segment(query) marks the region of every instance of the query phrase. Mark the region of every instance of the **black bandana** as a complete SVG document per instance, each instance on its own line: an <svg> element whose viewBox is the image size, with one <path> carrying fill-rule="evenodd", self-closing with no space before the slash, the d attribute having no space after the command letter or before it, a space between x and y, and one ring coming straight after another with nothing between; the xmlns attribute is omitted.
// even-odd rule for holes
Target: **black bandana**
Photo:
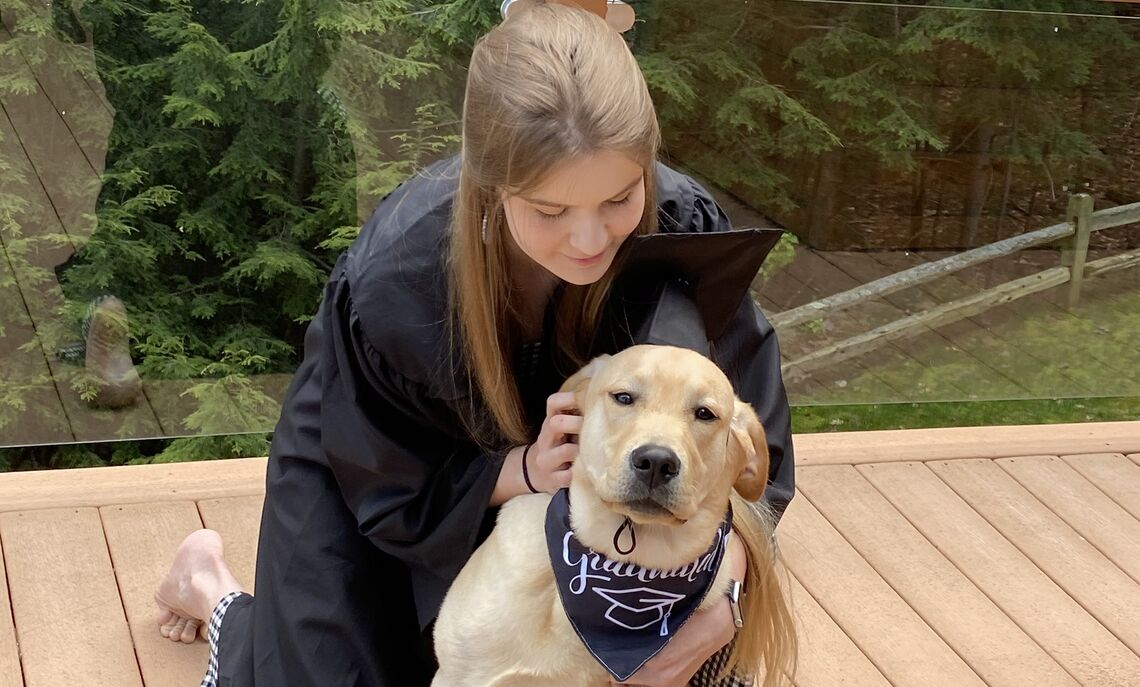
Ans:
<svg viewBox="0 0 1140 687"><path fill-rule="evenodd" d="M564 489L554 495L548 508L545 526L548 550L563 608L576 632L589 651L616 680L624 681L660 651L691 616L705 598L723 559L731 526L731 508L726 514L709 549L694 561L670 571L651 570L633 564L614 561L583 546L575 537L570 527L568 490Z"/></svg>

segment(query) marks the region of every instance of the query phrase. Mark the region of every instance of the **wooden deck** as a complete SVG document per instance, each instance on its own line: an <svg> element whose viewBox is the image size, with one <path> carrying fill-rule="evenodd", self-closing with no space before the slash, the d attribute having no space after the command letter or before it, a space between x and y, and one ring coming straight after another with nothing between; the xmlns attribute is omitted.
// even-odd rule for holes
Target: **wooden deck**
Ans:
<svg viewBox="0 0 1140 687"><path fill-rule="evenodd" d="M1134 687L1140 683L1140 479L1140 422L1036 427L972 428L805 435L797 437L800 491L778 530L802 644L796 683L799 687L1004 685L1029 687L1069 685ZM204 524L221 532L237 577L252 582L264 468L263 459L0 475L0 687L172 687L197 685L206 660L207 644L175 645L159 637L151 595L181 537Z"/></svg>

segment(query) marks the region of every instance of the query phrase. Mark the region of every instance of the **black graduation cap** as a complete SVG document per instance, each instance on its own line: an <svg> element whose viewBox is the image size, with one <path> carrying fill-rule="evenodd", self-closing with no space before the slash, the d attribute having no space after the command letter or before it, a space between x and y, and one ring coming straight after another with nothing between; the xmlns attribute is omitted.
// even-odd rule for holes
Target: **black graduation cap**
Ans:
<svg viewBox="0 0 1140 687"><path fill-rule="evenodd" d="M632 236L628 239L619 258L619 272L594 352L613 352L632 342L665 343L689 347L708 355L707 342L720 337L736 312L763 262L783 233L782 229L757 228L705 233L662 233Z"/></svg>

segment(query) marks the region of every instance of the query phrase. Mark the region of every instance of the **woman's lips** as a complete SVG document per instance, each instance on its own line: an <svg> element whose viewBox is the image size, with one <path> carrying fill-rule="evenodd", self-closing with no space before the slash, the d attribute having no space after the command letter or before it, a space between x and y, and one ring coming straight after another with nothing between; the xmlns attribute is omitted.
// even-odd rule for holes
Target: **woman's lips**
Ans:
<svg viewBox="0 0 1140 687"><path fill-rule="evenodd" d="M600 262L606 253L604 251L594 256L585 258L579 258L569 257L576 265L583 267L591 266Z"/></svg>

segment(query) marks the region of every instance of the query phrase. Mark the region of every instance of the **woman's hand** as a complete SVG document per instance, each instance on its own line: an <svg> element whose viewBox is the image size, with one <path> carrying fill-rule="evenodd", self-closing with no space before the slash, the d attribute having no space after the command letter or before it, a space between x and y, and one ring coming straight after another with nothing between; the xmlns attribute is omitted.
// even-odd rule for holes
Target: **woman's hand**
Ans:
<svg viewBox="0 0 1140 687"><path fill-rule="evenodd" d="M708 659L732 640L736 631L728 598L724 597L711 606L696 612L659 654L652 658L625 682L620 683L611 681L611 685L620 685L628 687L686 687L691 679ZM730 559L725 561L725 565L731 565L730 574L733 579L744 580L747 569L747 555L743 544L735 533L729 540Z"/></svg>
<svg viewBox="0 0 1140 687"><path fill-rule="evenodd" d="M548 397L546 415L538 437L527 452L527 473L534 488L542 492L553 493L570 485L570 468L578 454L577 436L581 431L583 419L577 412L575 394L571 392L559 392Z"/></svg>
<svg viewBox="0 0 1140 687"><path fill-rule="evenodd" d="M546 417L537 438L529 448L522 446L512 448L507 454L491 499L491 506L501 505L514 496L532 493L524 478L523 461L525 454L526 474L534 488L540 492L552 493L569 486L571 467L578 454L577 435L581 430L582 419L576 412L575 395L571 392L559 392L550 396L547 401Z"/></svg>
<svg viewBox="0 0 1140 687"><path fill-rule="evenodd" d="M662 651L652 658L625 682L611 682L611 684L632 687L685 687L705 662L714 654L730 642L734 635L734 625L727 597L707 608L696 612Z"/></svg>

